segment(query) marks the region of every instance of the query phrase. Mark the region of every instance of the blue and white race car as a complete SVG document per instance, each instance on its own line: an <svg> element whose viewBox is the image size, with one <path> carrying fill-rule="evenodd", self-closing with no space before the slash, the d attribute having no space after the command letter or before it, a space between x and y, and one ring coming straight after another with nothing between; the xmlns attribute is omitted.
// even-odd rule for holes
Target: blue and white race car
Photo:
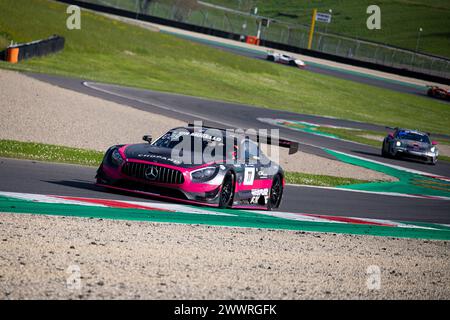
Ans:
<svg viewBox="0 0 450 320"><path fill-rule="evenodd" d="M432 165L436 164L439 153L436 142L430 140L429 134L415 130L411 130L398 128L395 128L393 133L384 138L381 152L383 157L398 157L402 156L422 160Z"/></svg>

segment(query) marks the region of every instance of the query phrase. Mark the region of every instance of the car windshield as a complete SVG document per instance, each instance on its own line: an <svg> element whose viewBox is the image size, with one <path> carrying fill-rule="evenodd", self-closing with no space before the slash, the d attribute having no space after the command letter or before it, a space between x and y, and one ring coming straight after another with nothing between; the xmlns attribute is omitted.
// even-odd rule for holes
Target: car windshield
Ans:
<svg viewBox="0 0 450 320"><path fill-rule="evenodd" d="M268 158L263 153L259 148L258 144L248 139L239 140L231 139L229 142L225 137L221 136L221 132L214 131L196 132L192 132L183 128L175 129L168 132L155 141L152 145L163 148L173 149L177 148L190 149L194 153L200 152L209 154L214 157L219 149L220 153L216 155L221 158L226 155L226 158L233 159L239 159L246 161L255 160L269 162Z"/></svg>
<svg viewBox="0 0 450 320"><path fill-rule="evenodd" d="M246 160L246 161L251 160L261 160L266 163L270 161L268 159L259 147L258 144L251 140L247 139L246 139L241 142L240 146L243 150L244 151L243 155Z"/></svg>
<svg viewBox="0 0 450 320"><path fill-rule="evenodd" d="M427 135L422 134L414 132L401 130L397 134L397 138L407 140L417 141L419 142L430 143L430 141Z"/></svg>
<svg viewBox="0 0 450 320"><path fill-rule="evenodd" d="M172 130L168 132L162 136L153 143L154 146L172 149L181 143L186 143L186 138L190 139L190 145L192 151L200 146L202 152L208 147L213 148L217 146L224 146L221 137L216 137L206 134L199 132L190 132L184 129L179 129L177 130Z"/></svg>

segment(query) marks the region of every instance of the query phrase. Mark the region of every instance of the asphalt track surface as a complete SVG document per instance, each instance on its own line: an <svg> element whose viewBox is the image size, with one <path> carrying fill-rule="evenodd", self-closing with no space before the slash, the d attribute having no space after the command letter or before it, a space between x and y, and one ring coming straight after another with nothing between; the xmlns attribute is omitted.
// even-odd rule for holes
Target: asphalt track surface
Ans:
<svg viewBox="0 0 450 320"><path fill-rule="evenodd" d="M112 85L89 83L87 87L82 80L41 74L30 74L28 75L55 85L137 108L141 110L162 114L186 121L203 120L208 124L246 128L272 127L260 122L256 117L280 118L374 130L385 130L384 127L356 122L277 111L192 97L124 87ZM401 197L305 187L286 186L281 211L301 213L309 213L411 221L417 221L441 223L450 223L450 201ZM95 168L20 160L1 159L0 172L2 179L2 191L93 197L112 199L137 199L131 195L110 192L94 185ZM378 149L369 146L331 139L288 129L280 128L280 132L283 137L299 141L302 150L308 152L332 158L332 156L322 151L320 146L384 162L445 176L449 175L450 167L448 163L440 162L435 167L416 162L381 158Z"/></svg>
<svg viewBox="0 0 450 320"><path fill-rule="evenodd" d="M450 224L450 201L410 198L324 189L288 185L285 190L282 206L277 210L287 212L317 214L406 221L414 221ZM156 199L150 199L127 193L112 192L94 184L96 168L62 164L47 163L28 160L21 160L0 158L0 175L2 179L1 191L70 196L136 201L137 197L141 201L160 202Z"/></svg>

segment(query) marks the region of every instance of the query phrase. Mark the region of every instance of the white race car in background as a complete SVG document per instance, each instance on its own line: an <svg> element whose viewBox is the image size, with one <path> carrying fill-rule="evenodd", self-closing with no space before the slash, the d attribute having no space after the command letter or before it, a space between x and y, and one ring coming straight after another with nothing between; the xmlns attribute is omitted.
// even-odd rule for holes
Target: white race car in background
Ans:
<svg viewBox="0 0 450 320"><path fill-rule="evenodd" d="M283 64L294 66L301 68L305 68L305 63L301 60L289 55L283 54L277 52L269 51L267 54L267 60Z"/></svg>

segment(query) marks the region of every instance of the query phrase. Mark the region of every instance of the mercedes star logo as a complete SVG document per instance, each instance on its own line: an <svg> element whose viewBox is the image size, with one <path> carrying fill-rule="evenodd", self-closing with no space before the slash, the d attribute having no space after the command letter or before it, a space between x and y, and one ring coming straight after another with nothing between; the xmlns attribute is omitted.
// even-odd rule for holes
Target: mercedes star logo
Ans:
<svg viewBox="0 0 450 320"><path fill-rule="evenodd" d="M156 167L148 167L145 172L145 176L148 180L152 180L152 181L157 179L158 175L158 168Z"/></svg>

